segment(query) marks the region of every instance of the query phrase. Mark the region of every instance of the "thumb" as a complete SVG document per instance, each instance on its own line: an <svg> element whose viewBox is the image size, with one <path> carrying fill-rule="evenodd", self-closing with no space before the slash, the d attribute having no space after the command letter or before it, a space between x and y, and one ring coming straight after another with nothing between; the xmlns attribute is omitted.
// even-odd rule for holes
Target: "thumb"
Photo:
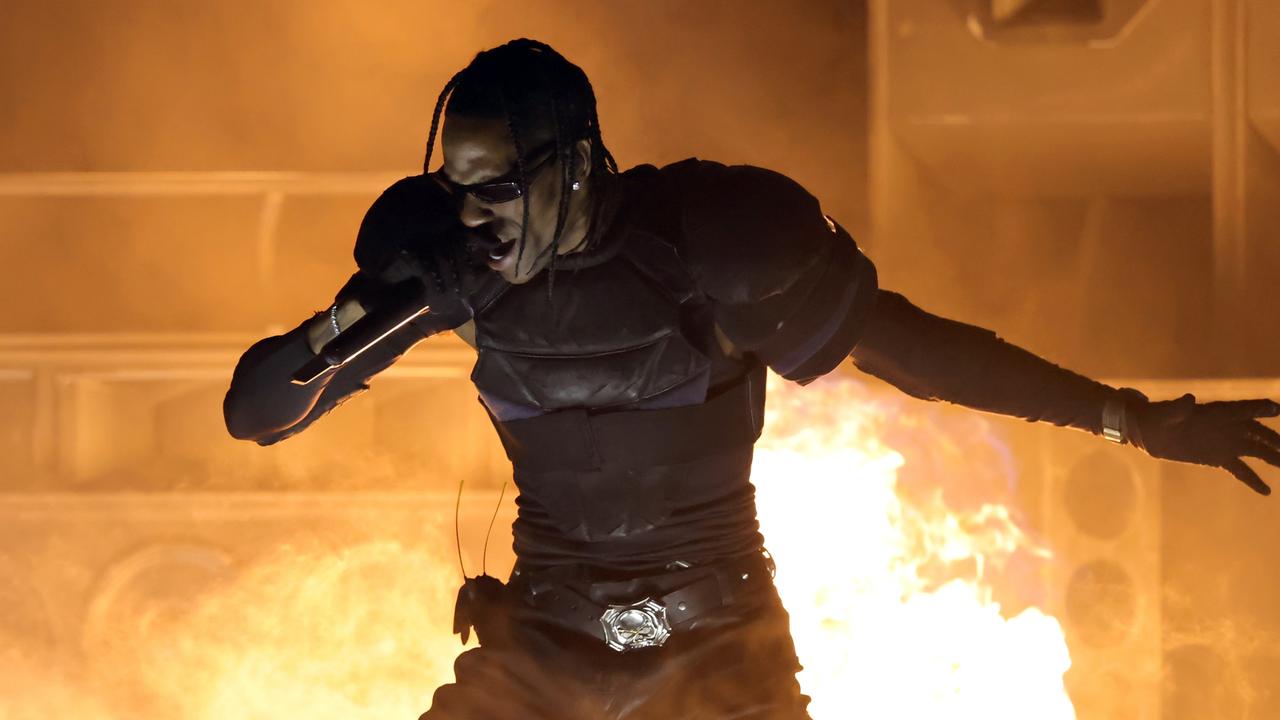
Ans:
<svg viewBox="0 0 1280 720"><path fill-rule="evenodd" d="M1167 420L1171 422L1176 422L1184 420L1191 416L1196 406L1196 397L1191 393L1186 393L1177 399L1168 402L1170 411L1167 416Z"/></svg>

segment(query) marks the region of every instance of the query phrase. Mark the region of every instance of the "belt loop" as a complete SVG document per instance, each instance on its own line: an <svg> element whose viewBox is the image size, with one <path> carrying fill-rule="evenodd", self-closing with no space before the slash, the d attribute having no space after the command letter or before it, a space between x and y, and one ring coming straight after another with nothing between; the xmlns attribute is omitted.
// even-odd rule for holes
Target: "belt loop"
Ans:
<svg viewBox="0 0 1280 720"><path fill-rule="evenodd" d="M728 573L721 569L717 569L713 571L721 596L726 604L736 601L739 596L736 585L740 584L735 569L730 568Z"/></svg>

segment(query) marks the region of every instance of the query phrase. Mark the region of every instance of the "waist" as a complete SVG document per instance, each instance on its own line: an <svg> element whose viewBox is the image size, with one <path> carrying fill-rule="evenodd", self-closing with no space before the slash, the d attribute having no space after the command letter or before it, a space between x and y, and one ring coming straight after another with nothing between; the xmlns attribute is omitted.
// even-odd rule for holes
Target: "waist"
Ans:
<svg viewBox="0 0 1280 720"><path fill-rule="evenodd" d="M591 566L560 566L540 569L517 566L508 585L522 604L557 626L601 640L614 650L623 651L664 644L668 635L733 622L741 615L778 602L773 584L774 564L766 550L701 565L670 565L659 572L630 577L613 576Z"/></svg>

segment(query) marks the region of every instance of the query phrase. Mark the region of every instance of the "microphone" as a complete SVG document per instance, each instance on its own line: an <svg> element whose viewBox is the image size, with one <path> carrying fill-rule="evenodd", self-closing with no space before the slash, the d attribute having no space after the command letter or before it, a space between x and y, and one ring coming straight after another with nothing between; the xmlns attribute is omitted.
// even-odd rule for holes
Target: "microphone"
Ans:
<svg viewBox="0 0 1280 720"><path fill-rule="evenodd" d="M392 286L382 297L379 304L327 343L316 356L293 373L291 380L294 384L305 385L331 369L341 368L372 347L413 320L429 312L428 290L420 277L411 276Z"/></svg>

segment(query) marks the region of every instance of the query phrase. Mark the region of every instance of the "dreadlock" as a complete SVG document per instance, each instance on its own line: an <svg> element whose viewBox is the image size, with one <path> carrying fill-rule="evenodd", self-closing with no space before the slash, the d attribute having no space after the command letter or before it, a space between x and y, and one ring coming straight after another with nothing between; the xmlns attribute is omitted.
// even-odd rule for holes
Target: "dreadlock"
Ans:
<svg viewBox="0 0 1280 720"><path fill-rule="evenodd" d="M583 71L543 42L521 38L479 53L468 66L453 76L441 91L434 108L423 167L428 172L441 117L445 112L474 117L504 119L515 153L518 184L524 197L522 229L517 250L517 268L523 255L529 218L529 185L525 164L525 153L534 139L550 130L561 169L561 187L554 234L548 250L551 254L548 293L553 289L560 240L568 217L571 182L577 168L577 156L573 151L574 143L583 138L589 140L592 177L607 178L617 174L617 163L602 141L593 87ZM599 240L592 232L586 240L588 248Z"/></svg>

